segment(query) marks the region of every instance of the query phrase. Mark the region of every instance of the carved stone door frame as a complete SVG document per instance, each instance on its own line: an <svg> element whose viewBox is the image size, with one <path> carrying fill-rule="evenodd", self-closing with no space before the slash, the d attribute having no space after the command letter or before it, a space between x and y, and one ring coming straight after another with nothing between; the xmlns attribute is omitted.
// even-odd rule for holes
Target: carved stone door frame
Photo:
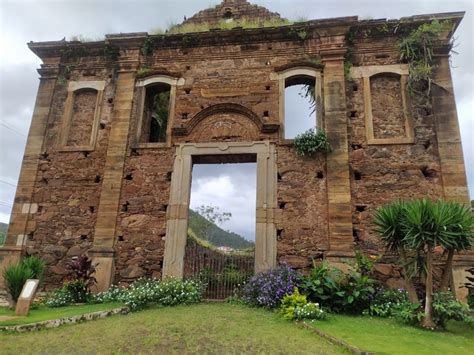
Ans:
<svg viewBox="0 0 474 355"><path fill-rule="evenodd" d="M212 143L185 143L177 146L171 184L170 199L167 214L167 223L163 269L163 276L183 278L184 256L187 236L188 220L188 211L190 199L193 160L200 156L221 156L230 155L255 156L257 164L256 209L255 271L258 272L270 269L276 266L276 225L280 214L277 208L277 174L275 145L267 141L243 143L220 142Z"/></svg>

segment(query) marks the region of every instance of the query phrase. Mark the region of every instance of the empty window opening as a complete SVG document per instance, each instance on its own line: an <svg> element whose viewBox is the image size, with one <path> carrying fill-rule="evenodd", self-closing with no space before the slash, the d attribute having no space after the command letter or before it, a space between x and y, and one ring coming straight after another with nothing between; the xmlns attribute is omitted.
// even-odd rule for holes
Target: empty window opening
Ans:
<svg viewBox="0 0 474 355"><path fill-rule="evenodd" d="M254 251L255 247L256 219L256 165L253 158L250 163L248 157L238 155L222 157L196 157L193 161L191 192L188 225L188 235L185 252L184 263L184 277L199 277L207 287L204 297L212 299L222 299L231 295L237 284L242 284L253 274L255 261Z"/></svg>
<svg viewBox="0 0 474 355"><path fill-rule="evenodd" d="M284 128L285 134L285 139L292 139L309 129L316 127L316 116L317 106L315 92L315 79L310 77L299 77L286 78L285 85L284 105L285 109L284 115L285 119L285 124Z"/></svg>
<svg viewBox="0 0 474 355"><path fill-rule="evenodd" d="M170 102L170 95L171 89L170 85L159 83L159 84L147 86L146 90L143 113L143 128L142 140L145 142L155 143L159 142L164 143L167 139L167 130L169 118Z"/></svg>

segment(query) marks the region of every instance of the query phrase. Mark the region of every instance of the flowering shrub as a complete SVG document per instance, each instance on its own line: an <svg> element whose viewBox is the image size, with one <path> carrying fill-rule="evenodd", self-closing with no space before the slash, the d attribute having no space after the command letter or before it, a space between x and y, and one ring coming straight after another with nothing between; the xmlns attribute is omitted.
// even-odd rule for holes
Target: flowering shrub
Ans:
<svg viewBox="0 0 474 355"><path fill-rule="evenodd" d="M280 310L283 315L285 319L293 320L294 319L300 320L305 319L325 319L326 313L321 309L317 303L308 302L306 296L300 294L298 288L295 288L292 295L286 295L281 302Z"/></svg>
<svg viewBox="0 0 474 355"><path fill-rule="evenodd" d="M47 296L44 302L44 304L50 307L56 308L57 307L63 307L71 304L74 303L74 298L70 291L63 287L56 290Z"/></svg>
<svg viewBox="0 0 474 355"><path fill-rule="evenodd" d="M385 317L390 317L394 316L399 313L402 308L406 308L410 303L407 292L403 289L396 290L379 291L375 296L371 304L367 313L374 316Z"/></svg>
<svg viewBox="0 0 474 355"><path fill-rule="evenodd" d="M193 280L182 280L169 278L165 280L140 279L135 282L128 288L111 287L108 291L99 294L94 297L95 302L122 302L133 311L144 308L150 304L157 304L165 306L172 306L180 304L188 304L200 302L202 298L203 287L200 282Z"/></svg>
<svg viewBox="0 0 474 355"><path fill-rule="evenodd" d="M285 265L269 271L260 273L252 277L243 289L243 298L246 303L255 306L270 308L276 308L280 306L281 301L286 294L291 295L298 283L299 279L298 273L288 266Z"/></svg>
<svg viewBox="0 0 474 355"><path fill-rule="evenodd" d="M310 319L312 320L317 319L321 320L326 318L327 314L320 308L318 303L316 303L308 302L308 303L301 307L297 307L294 311L295 319L299 320L306 319Z"/></svg>

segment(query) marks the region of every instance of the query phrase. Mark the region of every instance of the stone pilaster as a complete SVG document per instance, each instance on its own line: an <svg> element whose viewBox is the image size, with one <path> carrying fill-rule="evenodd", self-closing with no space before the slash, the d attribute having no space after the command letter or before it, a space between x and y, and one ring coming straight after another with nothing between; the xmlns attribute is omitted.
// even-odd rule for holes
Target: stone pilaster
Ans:
<svg viewBox="0 0 474 355"><path fill-rule="evenodd" d="M327 183L328 205L328 227L329 249L327 253L328 259L338 263L344 258L353 256L352 220L351 207L350 177L349 164L348 141L348 125L346 111L345 80L344 73L344 56L345 50L337 51L332 50L327 56L323 55L324 69L324 96L325 128L333 151L327 155Z"/></svg>
<svg viewBox="0 0 474 355"><path fill-rule="evenodd" d="M436 67L433 77L434 82L432 95L433 111L435 121L442 180L444 196L445 200L452 200L467 204L470 204L460 132L450 68L449 56L446 52L445 54L439 54L436 58ZM468 274L466 270L474 265L474 254L472 251L465 254L455 256L454 261L452 279L452 283L457 298L467 303L467 296L468 290L463 286L467 279Z"/></svg>
<svg viewBox="0 0 474 355"><path fill-rule="evenodd" d="M32 199L38 170L40 154L42 153L44 139L57 77L57 70L55 66L42 65L42 69L39 70L41 77L34 110L25 150L20 174L13 207L6 239L4 246L0 248L0 288L3 287L3 270L7 265L20 259L24 244L28 233L27 227L30 214L35 212L38 206L32 203Z"/></svg>
<svg viewBox="0 0 474 355"><path fill-rule="evenodd" d="M122 181L123 171L126 155L135 81L135 73L128 71L119 72L116 84L115 102L112 125L109 138L106 160L98 213L95 229L94 241L92 249L88 252L97 266L96 278L97 280L97 291L104 291L110 286L113 280L114 270L114 249L115 235Z"/></svg>

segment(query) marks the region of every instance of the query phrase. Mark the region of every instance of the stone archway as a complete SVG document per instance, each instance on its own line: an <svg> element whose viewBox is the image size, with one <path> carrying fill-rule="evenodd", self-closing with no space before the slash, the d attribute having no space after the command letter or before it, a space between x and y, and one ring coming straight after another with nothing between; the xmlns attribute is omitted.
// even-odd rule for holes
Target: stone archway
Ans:
<svg viewBox="0 0 474 355"><path fill-rule="evenodd" d="M267 141L246 143L237 142L203 143L188 143L180 144L177 148L172 177L170 199L168 209L164 259L163 268L163 276L182 277L188 224L188 212L190 196L193 159L198 159L204 157L217 157L222 163L228 156L229 160L236 156L252 156L257 164L256 229L255 252L255 273L276 267L276 226L279 214L277 207L277 174L275 145Z"/></svg>

